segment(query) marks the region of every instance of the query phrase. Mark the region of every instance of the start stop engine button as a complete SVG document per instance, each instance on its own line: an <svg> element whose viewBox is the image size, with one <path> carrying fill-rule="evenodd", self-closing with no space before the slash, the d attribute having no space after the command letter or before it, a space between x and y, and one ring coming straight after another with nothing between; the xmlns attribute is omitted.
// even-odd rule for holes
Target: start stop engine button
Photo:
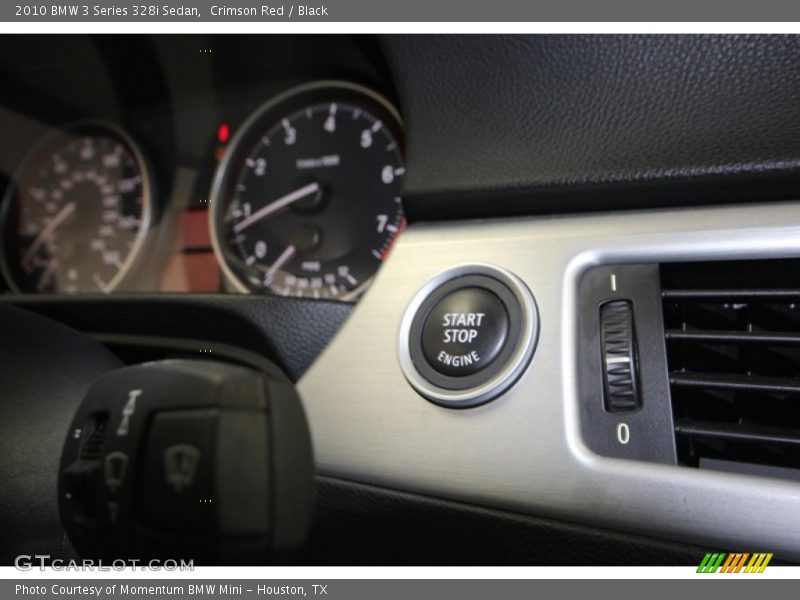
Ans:
<svg viewBox="0 0 800 600"><path fill-rule="evenodd" d="M471 375L489 366L500 353L508 337L509 321L507 310L498 296L484 288L470 287L452 292L437 303L428 315L422 331L422 345L425 357L433 368L440 373L456 377Z"/></svg>
<svg viewBox="0 0 800 600"><path fill-rule="evenodd" d="M412 299L401 322L398 350L401 368L410 385L425 398L439 405L452 408L466 408L480 405L496 398L513 385L527 367L535 350L539 326L536 305L530 290L520 279L508 271L487 264L466 264L456 266L442 272L426 283Z"/></svg>

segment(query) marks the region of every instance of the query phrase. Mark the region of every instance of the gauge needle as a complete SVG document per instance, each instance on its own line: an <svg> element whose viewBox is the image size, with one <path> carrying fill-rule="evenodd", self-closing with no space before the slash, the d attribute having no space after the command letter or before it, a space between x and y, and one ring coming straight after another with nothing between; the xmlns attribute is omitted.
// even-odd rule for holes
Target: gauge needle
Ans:
<svg viewBox="0 0 800 600"><path fill-rule="evenodd" d="M274 276L280 268L294 256L296 252L296 249L294 245L289 245L269 268L265 275L264 281L271 283Z"/></svg>
<svg viewBox="0 0 800 600"><path fill-rule="evenodd" d="M44 287L49 281L58 264L56 259L51 260L39 279L36 286L37 291L42 291Z"/></svg>
<svg viewBox="0 0 800 600"><path fill-rule="evenodd" d="M267 217L301 199L319 191L320 187L318 183L313 182L285 195L282 197L268 204L235 225L233 229L236 235L253 224Z"/></svg>
<svg viewBox="0 0 800 600"><path fill-rule="evenodd" d="M76 207L75 202L70 202L63 207L49 222L38 235L23 256L20 262L25 263L29 262L31 258L35 255L39 248L49 239L56 228L68 217L73 213Z"/></svg>

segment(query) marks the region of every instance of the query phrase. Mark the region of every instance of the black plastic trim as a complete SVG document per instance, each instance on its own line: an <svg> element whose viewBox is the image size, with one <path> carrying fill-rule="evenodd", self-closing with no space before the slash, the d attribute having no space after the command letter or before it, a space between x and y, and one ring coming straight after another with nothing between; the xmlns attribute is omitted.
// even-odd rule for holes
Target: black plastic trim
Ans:
<svg viewBox="0 0 800 600"><path fill-rule="evenodd" d="M605 265L592 268L583 275L580 283L579 336L577 342L580 370L579 388L582 433L587 446L595 453L606 456L673 464L677 462L668 380L658 265L653 264L637 265ZM630 302L633 319L632 328L637 337L638 392L640 405L633 410L610 412L605 403L604 376L605 363L602 351L600 312L602 306L620 300Z"/></svg>
<svg viewBox="0 0 800 600"><path fill-rule="evenodd" d="M283 369L292 381L297 381L329 342L352 312L353 305L339 302L280 298L265 296L228 294L116 294L107 295L48 296L44 295L0 295L0 303L12 304L61 322L82 332L179 338L225 344L258 354L273 361Z"/></svg>
<svg viewBox="0 0 800 600"><path fill-rule="evenodd" d="M300 560L311 565L326 565L507 566L570 565L591 566L678 565L695 567L711 549L581 524L474 505L324 476L318 478L317 512L308 551Z"/></svg>

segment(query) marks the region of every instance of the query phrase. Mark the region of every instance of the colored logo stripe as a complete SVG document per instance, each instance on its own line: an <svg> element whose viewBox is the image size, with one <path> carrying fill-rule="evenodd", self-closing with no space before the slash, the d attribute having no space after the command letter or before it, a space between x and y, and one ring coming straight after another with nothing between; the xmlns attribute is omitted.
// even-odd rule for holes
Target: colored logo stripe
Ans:
<svg viewBox="0 0 800 600"><path fill-rule="evenodd" d="M729 554L725 562L722 566L721 573L739 573L750 554L749 553L733 553Z"/></svg>
<svg viewBox="0 0 800 600"><path fill-rule="evenodd" d="M773 556L773 553L756 553L752 558L744 571L746 573L763 573Z"/></svg>
<svg viewBox="0 0 800 600"><path fill-rule="evenodd" d="M715 573L719 570L720 573L763 573L773 556L773 553L755 553L751 555L750 553L706 553L696 572L701 573Z"/></svg>
<svg viewBox="0 0 800 600"><path fill-rule="evenodd" d="M698 573L715 573L726 557L726 553L707 553L697 570Z"/></svg>

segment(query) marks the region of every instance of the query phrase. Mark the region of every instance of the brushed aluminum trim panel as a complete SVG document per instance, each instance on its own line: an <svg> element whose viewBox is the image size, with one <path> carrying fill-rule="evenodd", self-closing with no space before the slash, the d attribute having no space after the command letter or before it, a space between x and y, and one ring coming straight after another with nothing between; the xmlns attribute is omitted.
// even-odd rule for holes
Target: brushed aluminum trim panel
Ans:
<svg viewBox="0 0 800 600"><path fill-rule="evenodd" d="M800 560L800 534L792 525L800 520L800 483L601 457L587 450L580 436L577 381L577 293L579 277L596 264L800 256L800 203L775 204L417 225L407 230L346 325L298 384L310 422L318 467L322 473L436 496L712 546L767 549L789 559ZM404 377L397 356L397 336L405 310L417 292L440 271L469 262L494 264L517 275L533 293L539 310L539 340L535 355L517 383L492 403L454 412L421 399Z"/></svg>

